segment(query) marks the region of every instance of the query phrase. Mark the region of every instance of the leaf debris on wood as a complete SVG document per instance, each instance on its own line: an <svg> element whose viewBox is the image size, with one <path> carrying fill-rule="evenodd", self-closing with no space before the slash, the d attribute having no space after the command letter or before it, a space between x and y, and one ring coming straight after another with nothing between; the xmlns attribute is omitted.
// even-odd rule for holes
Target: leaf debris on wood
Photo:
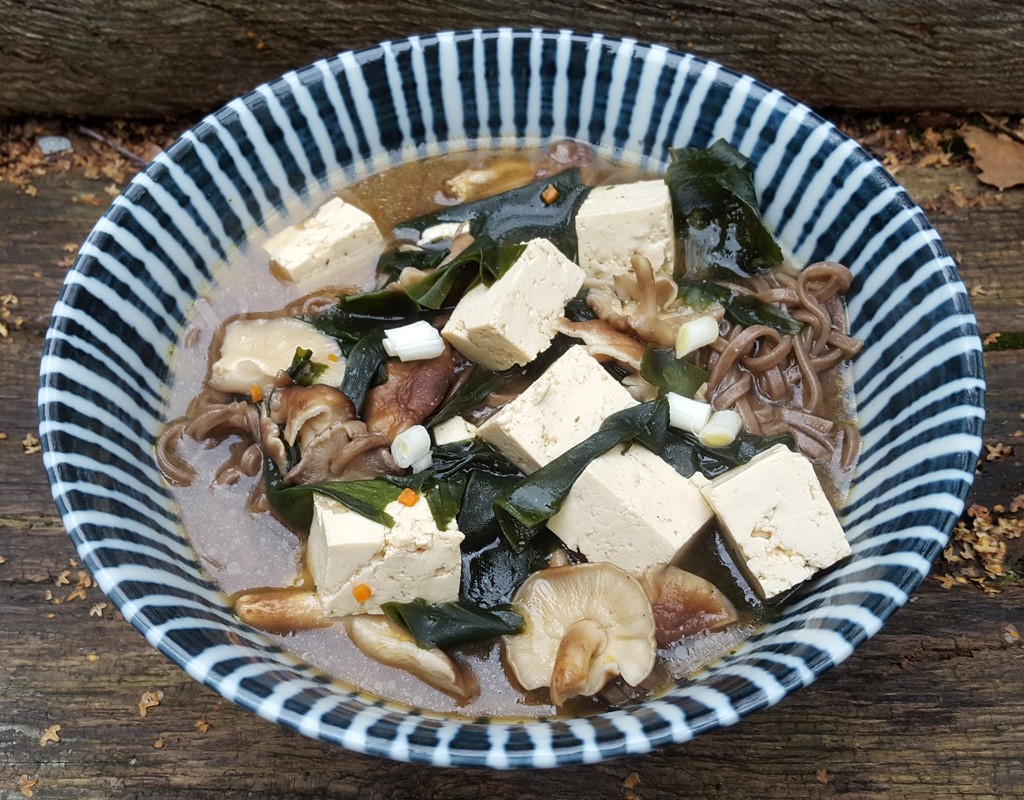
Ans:
<svg viewBox="0 0 1024 800"><path fill-rule="evenodd" d="M42 452L39 440L30 432L20 441L25 454L34 454Z"/></svg>
<svg viewBox="0 0 1024 800"><path fill-rule="evenodd" d="M59 743L61 740L58 734L59 734L62 726L59 724L52 724L45 729L38 742L39 746L43 747L50 743Z"/></svg>
<svg viewBox="0 0 1024 800"><path fill-rule="evenodd" d="M35 196L38 191L37 180L49 174L64 174L75 168L81 169L85 178L123 184L172 142L188 123L152 124L119 120L105 121L94 130L58 120L24 120L9 122L0 127L0 183L9 183L29 196ZM40 137L63 136L70 142L72 148L46 154L39 146Z"/></svg>
<svg viewBox="0 0 1024 800"><path fill-rule="evenodd" d="M164 695L162 690L148 691L143 693L138 704L140 716L144 718L147 716L149 709L160 705Z"/></svg>
<svg viewBox="0 0 1024 800"><path fill-rule="evenodd" d="M1001 582L1010 574L1019 555L1017 547L1010 548L1012 543L1024 536L1024 519L1014 516L1024 509L1024 496L1018 495L1010 504L1010 512L1002 503L990 508L977 504L970 505L954 529L951 540L943 552L943 560L948 568L948 572L933 576L944 588L949 589L956 585L975 585L987 594L999 594Z"/></svg>
<svg viewBox="0 0 1024 800"><path fill-rule="evenodd" d="M26 774L21 774L19 777L19 790L24 797L31 798L34 796L34 788L39 784L39 780L35 778L31 778Z"/></svg>
<svg viewBox="0 0 1024 800"><path fill-rule="evenodd" d="M198 731L202 733L206 733L210 728L210 724L204 719L200 719L195 722L195 727Z"/></svg>
<svg viewBox="0 0 1024 800"><path fill-rule="evenodd" d="M966 125L961 130L961 135L968 146L975 165L979 171L978 180L1001 190L1024 184L1024 143L1002 132L994 133L972 125Z"/></svg>
<svg viewBox="0 0 1024 800"><path fill-rule="evenodd" d="M17 308L20 302L18 296L10 292L0 294L0 338L7 338L12 327L16 330L21 329L24 323L24 318L20 316L14 316L12 309ZM1 437L6 439L6 433Z"/></svg>

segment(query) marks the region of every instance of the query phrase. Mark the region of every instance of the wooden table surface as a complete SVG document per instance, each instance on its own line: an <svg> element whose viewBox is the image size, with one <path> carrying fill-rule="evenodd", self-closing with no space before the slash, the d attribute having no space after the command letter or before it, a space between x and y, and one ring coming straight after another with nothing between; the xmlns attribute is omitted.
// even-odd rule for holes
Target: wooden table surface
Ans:
<svg viewBox="0 0 1024 800"><path fill-rule="evenodd" d="M442 770L389 763L309 740L237 709L191 679L149 646L95 589L79 583L74 551L55 513L39 454L27 451L21 440L37 430L36 395L37 370L49 313L66 272L71 247L82 240L107 204L109 179L86 166L33 179L34 196L0 181L0 295L7 295L9 334L0 345L0 516L0 757L0 798L305 798L540 797L869 798L1024 798L1024 651L1009 625L1024 633L1024 586L1009 580L989 596L970 584L946 589L932 576L877 635L845 663L774 708L688 744L600 765L531 773ZM1024 330L1024 188L1000 192L979 183L967 159L946 166L906 166L897 175L926 210L961 265L984 333ZM1003 455L982 462L970 502L1008 506L1022 490L1024 350L987 353L988 411L985 439ZM161 690L162 703L141 717L138 706L142 694Z"/></svg>

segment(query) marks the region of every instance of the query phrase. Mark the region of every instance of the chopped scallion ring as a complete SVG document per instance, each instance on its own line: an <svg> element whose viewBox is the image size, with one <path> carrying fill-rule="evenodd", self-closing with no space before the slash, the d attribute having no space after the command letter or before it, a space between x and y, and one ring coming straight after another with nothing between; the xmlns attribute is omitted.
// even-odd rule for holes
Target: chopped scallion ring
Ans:
<svg viewBox="0 0 1024 800"><path fill-rule="evenodd" d="M391 452L397 465L402 468L413 466L423 461L425 457L430 458L430 434L423 425L414 425L397 436L391 445Z"/></svg>
<svg viewBox="0 0 1024 800"><path fill-rule="evenodd" d="M742 418L739 413L731 410L720 410L713 413L709 421L699 432L698 438L701 443L709 447L725 447L733 442L742 429Z"/></svg>
<svg viewBox="0 0 1024 800"><path fill-rule="evenodd" d="M716 341L719 336L719 325L717 320L710 316L700 316L681 325L677 333L675 347L675 354L677 358L681 358L699 349Z"/></svg>
<svg viewBox="0 0 1024 800"><path fill-rule="evenodd" d="M383 341L384 350L390 356L396 356L403 362L429 359L439 357L444 351L444 341L437 329L423 319L408 325L388 330Z"/></svg>
<svg viewBox="0 0 1024 800"><path fill-rule="evenodd" d="M709 404L688 398L670 391L667 395L669 407L669 423L674 427L695 434L699 434L712 417L712 409Z"/></svg>

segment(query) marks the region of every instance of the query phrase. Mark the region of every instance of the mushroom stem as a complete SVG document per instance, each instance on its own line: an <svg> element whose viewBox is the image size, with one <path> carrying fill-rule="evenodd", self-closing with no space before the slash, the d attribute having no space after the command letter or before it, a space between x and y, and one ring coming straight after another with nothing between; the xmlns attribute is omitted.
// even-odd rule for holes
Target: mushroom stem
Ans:
<svg viewBox="0 0 1024 800"><path fill-rule="evenodd" d="M604 651L608 641L608 636L603 626L591 619L582 619L570 626L561 640L556 656L550 683L550 695L553 704L557 706L564 704L567 700L582 694L589 694L588 685L592 661Z"/></svg>
<svg viewBox="0 0 1024 800"><path fill-rule="evenodd" d="M331 623L325 616L318 596L310 590L286 588L259 588L243 592L235 596L233 603L234 611L242 621L256 628L270 633L283 634L301 630L307 630L326 626Z"/></svg>
<svg viewBox="0 0 1024 800"><path fill-rule="evenodd" d="M420 648L410 634L383 615L357 615L344 618L343 623L351 640L361 652L383 664L406 671L433 687L451 696L461 705L471 700L478 694L479 686L475 675L467 665L460 664L438 648L428 649Z"/></svg>

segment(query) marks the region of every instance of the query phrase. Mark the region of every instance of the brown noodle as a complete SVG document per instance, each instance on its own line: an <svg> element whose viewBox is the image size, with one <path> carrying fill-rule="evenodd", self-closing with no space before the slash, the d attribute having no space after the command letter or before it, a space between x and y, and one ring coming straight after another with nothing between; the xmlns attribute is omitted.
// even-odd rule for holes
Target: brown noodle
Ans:
<svg viewBox="0 0 1024 800"><path fill-rule="evenodd" d="M795 335L784 335L765 325L742 327L722 321L720 339L711 346L701 365L709 371L708 398L715 409L734 409L742 416L746 430L763 436L787 432L794 436L798 449L814 462L825 464L835 461L842 471L850 470L859 452L859 436L852 420L835 421L848 412L843 406L828 408L826 385L837 380L834 368L860 351L861 343L846 333L846 320L842 297L851 284L852 276L848 268L833 262L819 262L795 274L781 271L729 287L739 294L755 294L760 300L782 306L804 326Z"/></svg>

